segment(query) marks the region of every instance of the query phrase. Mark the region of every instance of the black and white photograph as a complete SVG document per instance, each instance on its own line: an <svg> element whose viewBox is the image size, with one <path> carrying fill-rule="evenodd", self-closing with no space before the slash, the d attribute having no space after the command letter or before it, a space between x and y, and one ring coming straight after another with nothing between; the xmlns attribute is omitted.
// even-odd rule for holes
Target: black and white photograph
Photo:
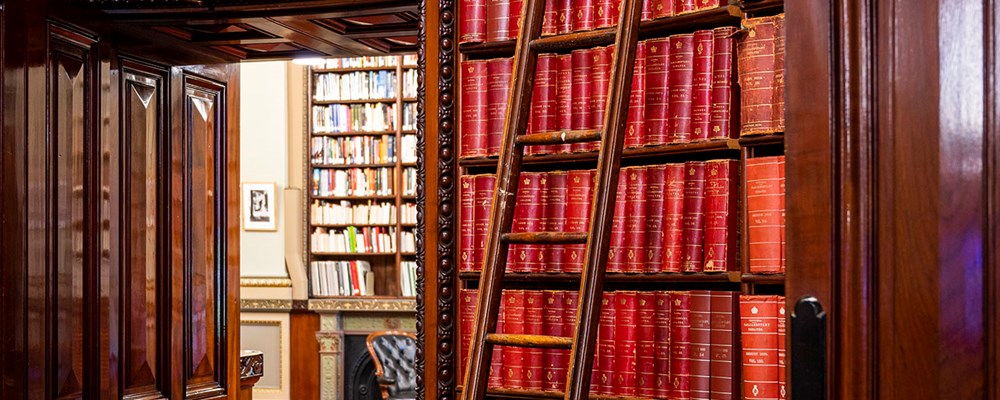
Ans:
<svg viewBox="0 0 1000 400"><path fill-rule="evenodd" d="M275 194L275 183L243 183L242 194L242 199L243 229L247 231L276 231Z"/></svg>

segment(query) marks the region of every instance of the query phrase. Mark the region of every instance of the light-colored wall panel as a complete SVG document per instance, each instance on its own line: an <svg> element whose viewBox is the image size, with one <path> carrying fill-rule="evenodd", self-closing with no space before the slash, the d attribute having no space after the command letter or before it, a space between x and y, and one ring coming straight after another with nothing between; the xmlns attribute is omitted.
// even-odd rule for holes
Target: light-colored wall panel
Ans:
<svg viewBox="0 0 1000 400"><path fill-rule="evenodd" d="M280 313L263 313L241 312L241 349L247 349L258 350L264 352L264 375L254 388L254 398L267 400L290 399L290 351L289 333L290 320L288 314Z"/></svg>

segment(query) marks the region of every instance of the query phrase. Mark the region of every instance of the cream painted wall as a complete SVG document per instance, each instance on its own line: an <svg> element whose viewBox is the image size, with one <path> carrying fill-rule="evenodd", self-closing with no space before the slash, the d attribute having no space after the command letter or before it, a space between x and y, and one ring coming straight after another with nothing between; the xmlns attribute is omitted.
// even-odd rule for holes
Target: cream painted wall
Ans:
<svg viewBox="0 0 1000 400"><path fill-rule="evenodd" d="M241 231L241 277L288 277L285 265L285 198L283 194L288 185L288 108L287 62L249 62L241 64L240 99L240 142L241 182L275 182L275 210L277 218L277 231L266 232L258 231Z"/></svg>

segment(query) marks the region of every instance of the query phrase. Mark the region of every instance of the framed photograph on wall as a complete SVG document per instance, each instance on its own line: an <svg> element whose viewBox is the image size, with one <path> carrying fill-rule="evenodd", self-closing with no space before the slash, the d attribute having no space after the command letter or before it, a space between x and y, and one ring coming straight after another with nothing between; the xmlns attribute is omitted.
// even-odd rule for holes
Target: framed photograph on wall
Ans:
<svg viewBox="0 0 1000 400"><path fill-rule="evenodd" d="M243 229L247 231L276 231L276 202L275 189L276 185L273 183L242 183L242 211Z"/></svg>

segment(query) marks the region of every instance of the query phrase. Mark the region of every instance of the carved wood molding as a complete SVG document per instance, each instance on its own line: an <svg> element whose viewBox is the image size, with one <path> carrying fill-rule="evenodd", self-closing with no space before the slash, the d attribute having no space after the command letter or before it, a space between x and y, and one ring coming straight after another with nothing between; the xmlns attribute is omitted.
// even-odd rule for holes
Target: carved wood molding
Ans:
<svg viewBox="0 0 1000 400"><path fill-rule="evenodd" d="M416 248L416 318L415 325L417 332L417 347L415 357L416 371L425 371L426 364L424 354L424 348L426 336L424 327L425 303L425 238L424 208L426 203L425 188L426 171L425 164L425 106L426 36L426 0L419 0L418 7L420 22L418 30L417 59L418 68L417 107L417 142L416 147L417 161L417 225L415 234ZM425 390L424 373L417 373L417 393L416 400L425 400Z"/></svg>
<svg viewBox="0 0 1000 400"><path fill-rule="evenodd" d="M245 350L241 352L240 361L240 377L242 381L249 378L258 378L263 376L264 367L263 352L254 350Z"/></svg>

